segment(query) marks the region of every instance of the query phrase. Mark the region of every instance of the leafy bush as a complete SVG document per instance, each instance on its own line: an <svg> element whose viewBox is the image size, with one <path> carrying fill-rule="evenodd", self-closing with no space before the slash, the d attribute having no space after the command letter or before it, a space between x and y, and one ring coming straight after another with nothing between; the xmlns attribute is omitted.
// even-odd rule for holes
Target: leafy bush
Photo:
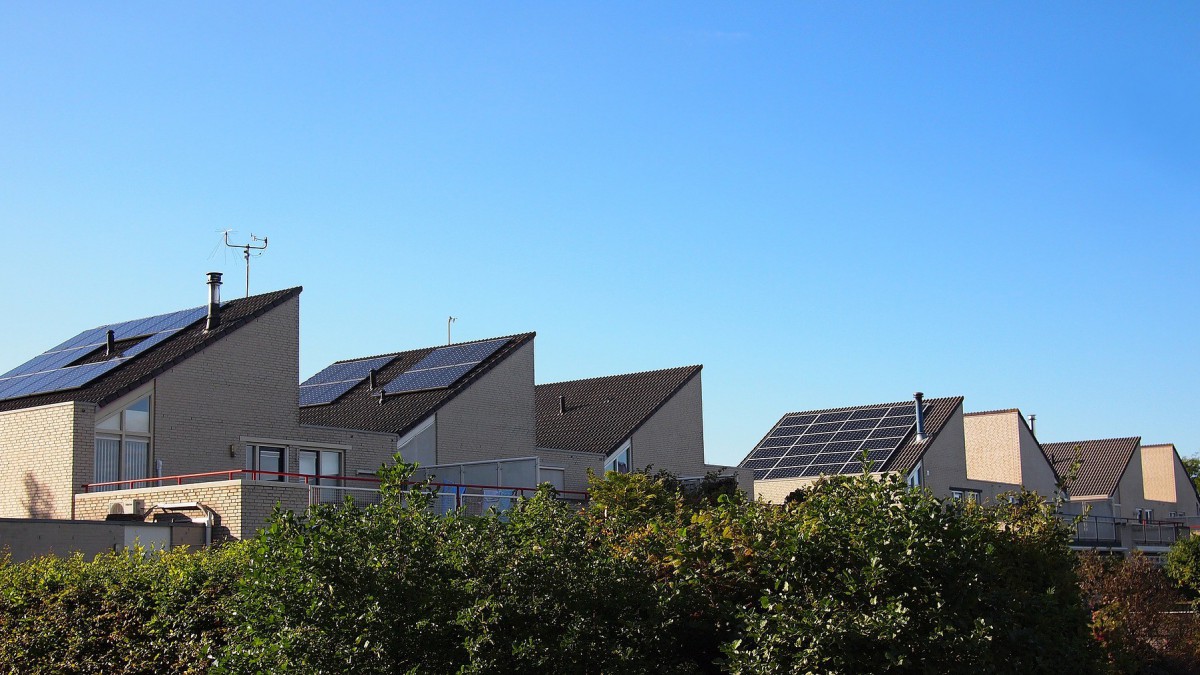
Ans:
<svg viewBox="0 0 1200 675"><path fill-rule="evenodd" d="M1170 548L1167 553L1165 569L1167 574L1189 597L1194 598L1200 597L1200 537L1194 536L1189 536L1177 540Z"/></svg>
<svg viewBox="0 0 1200 675"><path fill-rule="evenodd" d="M99 555L90 563L79 555L67 558L42 557L22 564L0 563L0 663L11 672L47 671L85 673L180 673L204 671L208 653L223 648L230 621L224 607L247 560L244 546L231 545L195 554L179 549L165 553L140 554L114 553Z"/></svg>
<svg viewBox="0 0 1200 675"><path fill-rule="evenodd" d="M625 672L710 673L941 671L970 667L987 672L1088 671L1098 663L1063 526L1042 502L1024 494L996 509L939 500L894 478L846 477L820 481L787 507L749 501L740 493L716 487L691 496L670 476L638 473L593 480L590 505L581 510L556 499L549 488L502 514L436 516L422 490L400 492L409 467L387 469L381 503L363 508L321 504L304 514L280 513L258 539L213 551L149 556L107 555L90 564L79 558L0 566L0 660L17 671L51 669L75 672L541 672L568 673Z"/></svg>
<svg viewBox="0 0 1200 675"><path fill-rule="evenodd" d="M1200 673L1200 625L1192 613L1178 611L1187 609L1178 590L1173 587L1163 570L1139 553L1127 559L1086 552L1080 555L1079 568L1083 592L1092 616L1092 630L1107 659L1110 671L1116 673Z"/></svg>

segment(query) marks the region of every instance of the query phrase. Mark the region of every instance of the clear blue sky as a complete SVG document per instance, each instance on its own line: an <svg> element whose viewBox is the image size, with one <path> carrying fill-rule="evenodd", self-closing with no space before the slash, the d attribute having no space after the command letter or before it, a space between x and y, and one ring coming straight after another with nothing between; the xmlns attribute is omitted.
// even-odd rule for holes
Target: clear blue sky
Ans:
<svg viewBox="0 0 1200 675"><path fill-rule="evenodd" d="M451 313L461 340L536 330L538 382L702 363L709 460L736 463L786 411L906 399L918 388L929 396L964 395L968 411L1013 407L1037 414L1042 441L1134 435L1200 452L1200 352L1197 348L1200 238L1200 3L1114 3L506 3L34 3L0 2L0 223L6 258L0 273L0 370L8 369L86 327L202 303L206 270L227 272L226 297L236 296L243 280L240 255L215 248L225 227L270 238L267 254L253 262L252 292L303 285L301 373L305 377L333 360L440 343Z"/></svg>

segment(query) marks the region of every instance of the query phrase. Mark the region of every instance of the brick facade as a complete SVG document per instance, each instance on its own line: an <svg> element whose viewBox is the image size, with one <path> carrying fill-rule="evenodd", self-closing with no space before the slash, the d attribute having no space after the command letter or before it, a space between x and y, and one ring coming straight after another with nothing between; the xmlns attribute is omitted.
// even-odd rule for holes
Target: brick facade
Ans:
<svg viewBox="0 0 1200 675"><path fill-rule="evenodd" d="M682 476L702 476L705 472L701 377L697 374L685 384L660 408L634 432L631 438L631 464L639 469L652 465L654 469L663 469Z"/></svg>
<svg viewBox="0 0 1200 675"><path fill-rule="evenodd" d="M87 403L66 402L57 404L0 413L0 517L27 518L69 518L71 514L71 498L73 487L91 479L93 458L90 454L94 436L95 406Z"/></svg>
<svg viewBox="0 0 1200 675"><path fill-rule="evenodd" d="M534 343L529 341L477 380L436 412L437 464L445 464L535 456L536 432L534 410Z"/></svg>
<svg viewBox="0 0 1200 675"><path fill-rule="evenodd" d="M104 520L112 502L141 501L144 509L148 510L160 503L197 502L212 509L218 516L213 531L213 542L228 539L243 539L251 536L266 523L277 503L287 510L303 511L308 503L308 488L302 484L241 480L231 480L179 486L168 486L75 495L76 518L83 520Z"/></svg>

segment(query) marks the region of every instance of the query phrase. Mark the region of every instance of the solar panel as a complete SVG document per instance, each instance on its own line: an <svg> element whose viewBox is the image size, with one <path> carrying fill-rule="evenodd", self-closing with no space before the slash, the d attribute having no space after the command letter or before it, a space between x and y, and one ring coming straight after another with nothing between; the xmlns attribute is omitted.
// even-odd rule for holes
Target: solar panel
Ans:
<svg viewBox="0 0 1200 675"><path fill-rule="evenodd" d="M320 371L302 383L300 387L299 406L307 406L331 403L368 377L371 370L380 370L395 360L396 355L390 355L354 361L335 363Z"/></svg>
<svg viewBox="0 0 1200 675"><path fill-rule="evenodd" d="M384 394L394 394L450 387L478 365L508 343L508 338L488 341L443 347L434 350L408 370L383 387Z"/></svg>
<svg viewBox="0 0 1200 675"><path fill-rule="evenodd" d="M159 344L206 315L208 309L204 306L161 315L106 325L84 331L25 363L0 376L0 400L8 399L82 387L134 357ZM107 330L113 330L115 342L146 337L116 357L101 361L71 366L107 346Z"/></svg>
<svg viewBox="0 0 1200 675"><path fill-rule="evenodd" d="M912 404L868 406L868 407L830 412L796 413L786 415L749 456L743 466L754 469L756 480L784 478L811 477L823 474L857 473L862 471L861 455L866 450L868 460L874 462L873 469L878 470L889 460L916 424Z"/></svg>

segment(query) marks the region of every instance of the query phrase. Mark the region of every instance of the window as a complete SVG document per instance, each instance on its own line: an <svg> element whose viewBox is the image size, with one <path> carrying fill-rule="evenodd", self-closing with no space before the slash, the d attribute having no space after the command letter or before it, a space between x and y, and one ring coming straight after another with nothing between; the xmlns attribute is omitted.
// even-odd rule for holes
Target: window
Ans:
<svg viewBox="0 0 1200 675"><path fill-rule="evenodd" d="M968 489L956 488L951 488L950 491L953 499L970 503L977 504L981 504L981 491Z"/></svg>
<svg viewBox="0 0 1200 675"><path fill-rule="evenodd" d="M631 470L631 441L626 441L621 447L607 458L604 466L605 472L612 471L619 473L629 473Z"/></svg>
<svg viewBox="0 0 1200 675"><path fill-rule="evenodd" d="M436 416L431 416L399 440L397 446L403 460L408 463L415 463L421 466L431 466L436 464Z"/></svg>
<svg viewBox="0 0 1200 675"><path fill-rule="evenodd" d="M335 503L341 500L343 491L336 489L327 489L341 487L341 482L337 477L341 476L342 468L342 453L337 451L319 450L302 450L298 450L299 473L309 476L319 476L314 479L305 479L310 486L321 486L315 488L317 500L322 503Z"/></svg>
<svg viewBox="0 0 1200 675"><path fill-rule="evenodd" d="M922 479L923 471L923 462L918 461L918 463L906 478L907 487L913 488L920 487L923 483Z"/></svg>
<svg viewBox="0 0 1200 675"><path fill-rule="evenodd" d="M151 395L147 394L120 410L102 419L96 424L94 482L133 480L150 477L150 468L152 437ZM145 484L131 484L118 486L107 486L98 489L108 490L141 486Z"/></svg>
<svg viewBox="0 0 1200 675"><path fill-rule="evenodd" d="M286 457L286 448L281 446L261 445L247 445L246 448L248 469L270 473L255 476L255 480L282 481L286 478L278 474L285 473L287 468Z"/></svg>

